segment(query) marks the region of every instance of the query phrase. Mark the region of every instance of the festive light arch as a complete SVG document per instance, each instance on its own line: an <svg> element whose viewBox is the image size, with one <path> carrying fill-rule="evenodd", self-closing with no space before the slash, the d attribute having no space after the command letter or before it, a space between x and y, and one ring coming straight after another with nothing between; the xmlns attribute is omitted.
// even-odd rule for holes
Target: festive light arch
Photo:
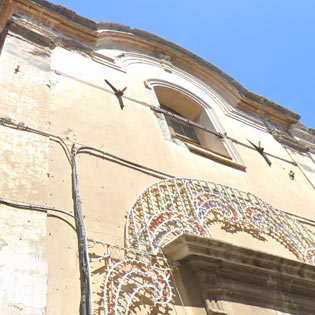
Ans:
<svg viewBox="0 0 315 315"><path fill-rule="evenodd" d="M97 257L96 261L104 261L107 270L105 280L103 284L103 296L100 303L103 312L98 314L115 315L127 315L132 313L138 305L143 305L143 299L152 301L147 307L165 307L172 301L173 295L171 284L172 265L163 255L161 248L182 233L188 233L202 237L211 237L210 227L214 224L220 224L225 231L233 233L238 232L245 232L260 240L266 240L266 237L271 237L289 250L302 262L315 265L315 234L292 216L271 206L253 195L222 185L202 180L182 178L175 178L161 181L154 184L141 193L128 212L125 233L126 246L122 248L102 243L106 248L104 256ZM123 253L117 256L113 255L113 247ZM94 246L96 241L91 240L90 244Z"/></svg>
<svg viewBox="0 0 315 315"><path fill-rule="evenodd" d="M223 229L229 232L245 232L261 240L266 240L267 235L284 246L296 256L298 260L309 263L314 251L314 236L312 232L290 215L276 209L255 196L232 188L211 182L193 179L178 178L161 181L146 189L137 199L128 213L126 228L126 246L141 250L145 250L153 254L158 252L162 246L180 234L185 232L205 237L211 237L210 228L212 224L221 223Z"/></svg>

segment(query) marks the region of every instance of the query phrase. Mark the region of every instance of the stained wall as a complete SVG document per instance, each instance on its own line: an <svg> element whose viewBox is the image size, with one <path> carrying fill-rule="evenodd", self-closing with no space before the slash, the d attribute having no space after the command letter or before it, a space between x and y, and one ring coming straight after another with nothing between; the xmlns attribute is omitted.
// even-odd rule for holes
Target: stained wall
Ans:
<svg viewBox="0 0 315 315"><path fill-rule="evenodd" d="M123 42L114 44L110 42L97 52L101 56L96 60L79 50L57 45L51 48L36 44L12 32L7 37L0 59L1 66L0 81L0 117L61 137L70 151L73 144L77 147L86 146L95 148L135 163L176 177L195 178L215 182L254 194L277 208L311 219L315 207L314 188L299 167L293 163L292 157L267 131L261 119L242 113L234 118L226 113L232 105L212 87L200 82L192 75L172 65L172 60L165 66L165 62L154 56L149 63L145 54L135 48L132 62L126 57L121 57L125 51ZM30 212L1 206L1 256L3 267L0 272L2 287L3 313L42 314L47 307L46 314L78 314L80 298L80 287L77 238L74 226L74 220L61 214ZM49 137L1 125L1 172L0 197L30 203L46 205L73 214L73 197L70 164L61 145ZM80 196L88 238L124 247L126 214L140 193L145 189L163 178L150 171L146 172L110 157L80 154L78 158L78 168ZM248 145L247 139L255 143L261 142L266 152L273 154L271 168L256 150L237 143L231 143L247 170L229 166L224 163L190 152L186 147L166 138L158 115L149 108L155 103L154 92L146 82L154 79L180 86L204 101L228 136ZM225 232L217 225L212 228L213 237L238 245L293 259L294 255L281 245L272 239L262 242L244 233L233 234ZM108 80L119 89L127 87L123 100L125 107L121 111L117 98L103 79ZM204 312L201 307L187 307L188 312L195 314ZM289 179L289 171L295 172L294 180ZM315 166L308 161L308 168ZM20 285L15 287L15 283L21 281Z"/></svg>

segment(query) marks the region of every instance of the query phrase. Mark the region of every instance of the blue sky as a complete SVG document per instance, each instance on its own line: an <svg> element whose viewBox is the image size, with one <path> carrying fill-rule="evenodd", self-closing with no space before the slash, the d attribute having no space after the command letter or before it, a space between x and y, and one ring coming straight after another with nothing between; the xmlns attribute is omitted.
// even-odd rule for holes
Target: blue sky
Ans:
<svg viewBox="0 0 315 315"><path fill-rule="evenodd" d="M265 97L301 115L301 122L308 127L315 127L315 0L167 0L154 1L150 0L122 0L118 1L100 0L54 0L50 2L64 6L74 11L78 14L96 21L114 22L147 31L177 44L203 58L218 67L236 80L249 90Z"/></svg>

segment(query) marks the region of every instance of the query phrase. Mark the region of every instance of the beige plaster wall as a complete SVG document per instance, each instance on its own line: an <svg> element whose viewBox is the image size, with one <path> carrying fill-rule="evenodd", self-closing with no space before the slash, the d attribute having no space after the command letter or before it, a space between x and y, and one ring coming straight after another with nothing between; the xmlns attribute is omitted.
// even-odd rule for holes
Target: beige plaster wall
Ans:
<svg viewBox="0 0 315 315"><path fill-rule="evenodd" d="M195 78L175 68L165 70L159 61L149 62L137 57L131 62L120 58L117 64L107 65L94 61L85 54L57 47L51 51L9 36L0 59L1 65L5 70L0 73L1 94L1 115L62 137L70 149L73 142L78 146L90 146L177 177L198 178L216 182L255 194L277 208L310 218L315 208L314 189L298 167L286 162L293 160L279 143L260 125L253 123L248 117L248 123L226 116L226 104L222 104L222 98ZM44 214L30 213L30 219L19 210L3 209L3 221L11 219L18 222L16 232L9 236L9 230L4 228L1 236L3 247L11 247L10 254L13 261L25 256L24 250L28 249L29 260L36 259L41 266L30 281L36 283L32 291L23 290L32 296L40 297L39 310L45 307L46 284L47 279L46 258L48 263L48 287L47 314L78 314L80 295L80 289L77 241L73 220L58 214L51 214L46 218ZM246 144L248 139L257 144L259 140L267 152L280 158L271 158L272 167L268 166L258 152L238 144L233 144L247 168L243 171L192 153L182 146L165 139L157 117L148 106L152 104L152 95L144 83L147 79L159 79L178 85L190 91L207 103L218 120L217 127L223 129L230 136ZM0 193L13 199L49 205L73 214L73 205L71 181L71 168L61 147L56 143L40 136L2 127L0 138L7 145L2 147L1 178L8 178L0 185ZM125 215L141 191L161 179L107 159L84 154L78 156L78 167L81 202L88 237L117 245L124 245ZM233 243L295 259L288 251L273 240L263 243L244 234L229 234L214 225L213 236ZM117 99L105 82L105 78L119 89L127 87L124 97L125 109L121 110ZM0 273L12 287L15 278L6 276L15 272L4 269ZM32 242L32 233L24 240L25 230L32 231L36 227L36 247ZM186 310L192 314L203 314L202 306L198 305ZM113 50L98 51L113 57L120 55L123 51ZM294 180L290 180L288 174L292 170L296 174ZM25 265L23 273L29 274L31 269ZM12 303L20 303L16 295ZM16 65L20 65L19 71L15 73ZM23 241L22 245L16 246L17 241ZM17 251L20 258L14 259Z"/></svg>
<svg viewBox="0 0 315 315"><path fill-rule="evenodd" d="M46 231L46 213L17 209L0 205L0 314L8 314L39 315L45 313L47 293L47 261L45 255ZM6 40L0 59L0 118L9 118L17 123L22 122L43 130L46 128L49 112L49 101L50 93L47 84L50 76L49 67L49 51L9 35ZM43 205L47 204L48 184L48 139L40 136L0 125L0 179L0 197L16 202L24 202Z"/></svg>
<svg viewBox="0 0 315 315"><path fill-rule="evenodd" d="M63 137L69 146L74 142L78 146L90 146L157 170L179 177L198 178L213 181L251 192L278 208L310 218L314 207L314 191L305 177L297 167L283 160L292 161L290 157L278 142L260 125L255 128L238 120L227 117L213 95L195 86L193 78L187 80L175 73L170 73L161 68L139 62L128 66L122 64L122 71L97 63L86 56L60 48L52 50L52 94L50 124L50 132ZM209 104L223 128L229 135L244 143L248 139L257 144L260 140L265 150L281 159L271 157L272 167L269 167L257 151L235 144L235 148L247 167L246 171L241 171L190 152L185 148L165 139L156 115L146 106L152 104L149 90L145 87L144 80L155 78L175 83L193 92ZM143 173L112 161L89 155L78 155L78 168L82 206L88 237L112 244L124 245L125 215L139 194L146 188L161 179ZM53 175L50 179L50 191L53 195L52 199L60 208L71 209L72 197L70 193L69 166L61 150L54 145L51 157L50 170ZM75 251L75 235L66 227L61 228L56 224L50 226L55 236L55 245L67 238L71 249L61 248L62 258L57 263L61 271L50 271L56 288L64 281L63 277L76 274L78 267L74 257ZM212 226L213 236L232 243L294 259L290 252L272 239L265 242L259 241L246 234L230 234L221 230L219 226ZM105 77L117 88L128 87L124 95L125 109L121 111L117 99L104 81ZM62 291L51 296L51 303L57 299L63 306L70 292ZM296 176L294 181L289 180L288 172L294 170ZM74 295L78 297L78 284L72 284ZM57 245L51 248L51 259L54 259L54 251ZM56 314L52 307L48 309L49 314Z"/></svg>
<svg viewBox="0 0 315 315"><path fill-rule="evenodd" d="M78 70L76 65L80 64L81 77L85 78L83 83L60 75L59 82L53 89L56 101L54 105L55 115L71 117L67 124L75 126L73 129L78 142L102 149L148 166L159 169L179 177L196 177L215 181L235 187L245 191L250 191L278 208L302 215L310 211L314 205L313 190L301 172L296 166L276 158L270 158L273 164L270 168L256 150L251 150L243 146L234 144L236 149L244 161L247 168L246 172L242 172L194 154L173 143L164 139L155 115L141 103L152 104L148 92L145 88L143 82L149 78L159 78L185 87L204 99L212 108L228 135L248 145L247 139L257 144L260 140L265 151L285 160L293 162L291 158L278 142L268 133L257 128L252 128L241 122L227 117L219 106L202 91L198 91L196 87L176 75L150 65L134 64L128 67L126 74L98 65L82 57L74 62L72 71L70 60L75 60L80 56L74 56L66 63L69 75L75 77ZM119 88L129 85L125 94L125 109L121 112L116 98L109 91L109 87L103 82L104 78L108 78L111 82ZM296 173L296 181L291 181L288 175L290 169ZM152 154L157 149L160 155ZM75 89L77 93L70 93L71 89Z"/></svg>
<svg viewBox="0 0 315 315"><path fill-rule="evenodd" d="M314 160L312 157L311 153L300 153L289 149L289 153L296 162L301 171L313 186L314 188L315 186L315 167L314 169L315 164Z"/></svg>

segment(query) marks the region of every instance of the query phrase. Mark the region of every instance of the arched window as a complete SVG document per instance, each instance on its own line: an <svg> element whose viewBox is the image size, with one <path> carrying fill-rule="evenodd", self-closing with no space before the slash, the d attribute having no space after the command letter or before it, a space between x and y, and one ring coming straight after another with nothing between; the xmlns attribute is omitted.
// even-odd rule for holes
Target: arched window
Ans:
<svg viewBox="0 0 315 315"><path fill-rule="evenodd" d="M241 158L226 135L225 131L210 106L199 97L189 91L174 84L163 81L153 79L145 81L146 86L149 88L152 100L152 110L160 113L159 117L161 123L161 127L166 138L171 139L176 143L187 147L192 152L240 169L245 170L246 168Z"/></svg>
<svg viewBox="0 0 315 315"><path fill-rule="evenodd" d="M181 138L188 141L192 141L194 143L200 144L200 143L197 136L193 126L192 125L188 123L184 116L172 109L162 104L160 104L161 109L166 110L164 111L174 115L170 115L166 114L165 118L167 119L168 125L173 136Z"/></svg>
<svg viewBox="0 0 315 315"><path fill-rule="evenodd" d="M215 121L214 117L210 117L210 115L206 108L206 104L202 105L200 100L194 99L182 91L163 86L155 86L154 90L159 106L153 109L162 113L163 113L169 129L172 138L182 141L190 151L212 158L227 160L233 161L233 155L232 155L221 128L219 128Z"/></svg>

